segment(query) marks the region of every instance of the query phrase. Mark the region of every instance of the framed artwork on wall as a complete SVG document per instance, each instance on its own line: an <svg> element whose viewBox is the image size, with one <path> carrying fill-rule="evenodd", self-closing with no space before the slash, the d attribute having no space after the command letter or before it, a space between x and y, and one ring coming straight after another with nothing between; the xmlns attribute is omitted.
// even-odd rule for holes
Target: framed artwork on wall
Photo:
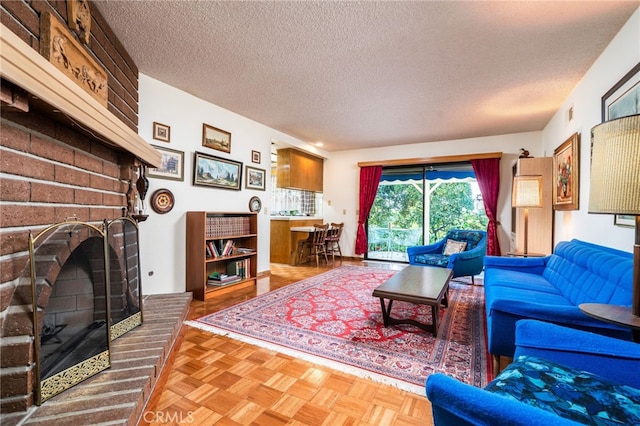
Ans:
<svg viewBox="0 0 640 426"><path fill-rule="evenodd" d="M153 139L169 143L170 141L170 126L166 125L157 122L153 122Z"/></svg>
<svg viewBox="0 0 640 426"><path fill-rule="evenodd" d="M261 153L258 151L252 150L252 162L255 163L260 164L261 160Z"/></svg>
<svg viewBox="0 0 640 426"><path fill-rule="evenodd" d="M553 159L553 172L554 176L553 189L553 204L554 210L579 210L579 151L580 137L579 133L575 133L554 150Z"/></svg>
<svg viewBox="0 0 640 426"><path fill-rule="evenodd" d="M614 225L626 227L630 227L634 228L635 226L635 216L631 215L614 215Z"/></svg>
<svg viewBox="0 0 640 426"><path fill-rule="evenodd" d="M224 189L241 190L242 164L243 163L221 158L198 152L194 153L193 185L215 187Z"/></svg>
<svg viewBox="0 0 640 426"><path fill-rule="evenodd" d="M147 176L153 178L157 178L182 181L184 180L184 152L153 145L151 145L161 153L161 164L159 168L149 168L147 171Z"/></svg>
<svg viewBox="0 0 640 426"><path fill-rule="evenodd" d="M249 189L266 190L266 170L249 166L245 166L245 188Z"/></svg>
<svg viewBox="0 0 640 426"><path fill-rule="evenodd" d="M603 122L640 113L640 63L638 63L609 90L602 97L601 101ZM614 215L614 225L634 227L635 225L634 217L626 215Z"/></svg>
<svg viewBox="0 0 640 426"><path fill-rule="evenodd" d="M619 81L606 93L603 96L601 101L602 109L602 121L608 121L617 118L623 117L640 113L640 63L638 63Z"/></svg>
<svg viewBox="0 0 640 426"><path fill-rule="evenodd" d="M206 147L210 148L224 152L229 153L231 152L231 133L203 123L202 145Z"/></svg>

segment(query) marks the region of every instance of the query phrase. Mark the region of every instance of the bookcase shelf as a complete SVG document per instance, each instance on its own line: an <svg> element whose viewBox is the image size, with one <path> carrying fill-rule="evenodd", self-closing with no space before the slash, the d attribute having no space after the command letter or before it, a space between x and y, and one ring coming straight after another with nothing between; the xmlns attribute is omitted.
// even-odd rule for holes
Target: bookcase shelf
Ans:
<svg viewBox="0 0 640 426"><path fill-rule="evenodd" d="M186 237L186 290L192 292L195 299L202 300L219 296L238 289L256 285L257 267L257 213L210 212L198 211L187 212ZM210 275L216 271L220 274L239 275L239 280L227 284L218 282L214 285L207 284ZM227 241L233 241L233 253L226 255L221 254ZM238 252L238 248L249 250L249 252ZM211 245L215 246L215 253L211 253Z"/></svg>

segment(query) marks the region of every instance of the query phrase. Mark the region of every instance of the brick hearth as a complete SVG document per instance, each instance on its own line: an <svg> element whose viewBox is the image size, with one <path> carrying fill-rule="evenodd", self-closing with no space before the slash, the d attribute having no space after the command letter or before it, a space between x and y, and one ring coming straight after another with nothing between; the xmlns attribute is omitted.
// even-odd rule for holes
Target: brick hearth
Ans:
<svg viewBox="0 0 640 426"><path fill-rule="evenodd" d="M177 339L183 322L187 316L192 293L153 295L145 297L143 303L143 324L112 342L112 367L106 370L47 401L39 407L32 407L28 412L6 414L2 415L2 424L7 426L20 424L33 425L83 425L107 423L111 425L134 425L142 417L145 407Z"/></svg>

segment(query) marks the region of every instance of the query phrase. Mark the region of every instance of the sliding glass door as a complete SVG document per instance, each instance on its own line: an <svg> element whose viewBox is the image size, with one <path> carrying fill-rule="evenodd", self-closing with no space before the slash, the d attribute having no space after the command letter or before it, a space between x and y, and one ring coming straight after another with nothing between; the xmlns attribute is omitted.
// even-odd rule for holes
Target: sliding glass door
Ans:
<svg viewBox="0 0 640 426"><path fill-rule="evenodd" d="M437 165L406 167L384 168L375 200L371 210L367 226L368 238L368 251L365 258L374 260L408 261L405 249L409 246L433 243L442 238L449 229L486 229L487 220L473 170L469 163L451 163Z"/></svg>

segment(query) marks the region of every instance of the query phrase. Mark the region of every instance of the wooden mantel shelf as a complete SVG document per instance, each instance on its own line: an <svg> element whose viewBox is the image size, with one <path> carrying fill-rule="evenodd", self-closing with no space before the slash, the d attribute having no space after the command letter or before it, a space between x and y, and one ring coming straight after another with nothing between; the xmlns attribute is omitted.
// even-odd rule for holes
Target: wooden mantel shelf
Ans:
<svg viewBox="0 0 640 426"><path fill-rule="evenodd" d="M57 109L69 117L102 136L106 140L118 147L129 152L150 166L160 167L161 154L135 132L127 126L104 106L71 80L30 46L22 40L5 25L0 24L0 75L5 79L13 83Z"/></svg>

